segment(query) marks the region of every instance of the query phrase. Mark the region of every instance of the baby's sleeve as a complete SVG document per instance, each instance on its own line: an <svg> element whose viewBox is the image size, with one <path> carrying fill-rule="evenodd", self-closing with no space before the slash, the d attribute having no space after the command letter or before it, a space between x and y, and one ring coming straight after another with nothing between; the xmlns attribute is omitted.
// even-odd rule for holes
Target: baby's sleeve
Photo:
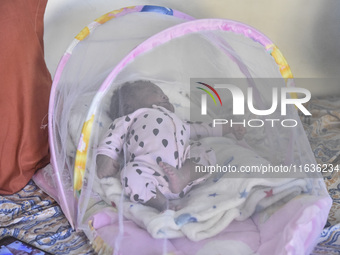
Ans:
<svg viewBox="0 0 340 255"><path fill-rule="evenodd" d="M128 124L125 120L126 117L122 117L115 120L115 121L111 123L104 137L100 142L97 148L97 155L104 155L109 157L115 160L117 160L123 148L123 146L125 142L126 137L126 133L128 129Z"/></svg>

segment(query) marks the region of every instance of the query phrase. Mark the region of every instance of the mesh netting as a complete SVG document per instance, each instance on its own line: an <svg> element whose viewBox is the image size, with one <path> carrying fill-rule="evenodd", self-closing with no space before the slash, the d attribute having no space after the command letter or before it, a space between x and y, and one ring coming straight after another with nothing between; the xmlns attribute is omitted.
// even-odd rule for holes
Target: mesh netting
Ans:
<svg viewBox="0 0 340 255"><path fill-rule="evenodd" d="M80 33L63 58L56 74L50 108L51 122L53 173L58 198L67 217L76 227L85 231L93 242L105 241L99 250L127 254L150 254L150 250L157 254L180 251L184 254L204 254L204 247L215 240L234 242L242 249L283 254L288 243L304 251L311 249L326 217L329 201L320 175L305 168L316 164L298 115L298 108L291 104L287 105L287 112L283 115L282 106L275 107L275 95L292 96L283 89L294 85L288 65L276 47L265 36L248 26L228 20L195 20L185 15L167 8L142 6L128 8L105 15ZM301 217L307 216L315 231L297 230L295 226ZM140 240L132 248L127 236ZM281 222L285 223L287 234L283 235ZM261 115L261 111L273 109L270 114ZM248 93L252 93L252 103L249 107ZM236 229L241 232L238 236L230 234ZM235 243L230 243L222 249L227 250ZM245 111L234 114L237 107ZM246 238L242 237L246 233L255 233ZM299 237L306 241L296 244ZM265 234L269 228L272 234ZM291 209L295 206L296 215Z"/></svg>

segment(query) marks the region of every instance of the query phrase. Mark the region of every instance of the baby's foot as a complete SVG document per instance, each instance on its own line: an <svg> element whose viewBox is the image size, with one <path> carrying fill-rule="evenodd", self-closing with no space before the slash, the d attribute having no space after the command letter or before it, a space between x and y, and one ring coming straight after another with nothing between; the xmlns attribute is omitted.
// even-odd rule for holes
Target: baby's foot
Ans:
<svg viewBox="0 0 340 255"><path fill-rule="evenodd" d="M164 162L160 162L159 164L162 168L169 181L169 188L173 193L177 194L181 192L187 184L185 173L184 173L180 170L179 170L172 166Z"/></svg>

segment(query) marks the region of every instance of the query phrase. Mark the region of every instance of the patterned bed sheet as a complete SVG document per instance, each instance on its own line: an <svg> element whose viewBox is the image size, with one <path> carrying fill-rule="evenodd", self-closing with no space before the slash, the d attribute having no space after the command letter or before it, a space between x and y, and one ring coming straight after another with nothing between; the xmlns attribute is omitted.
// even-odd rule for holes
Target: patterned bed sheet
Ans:
<svg viewBox="0 0 340 255"><path fill-rule="evenodd" d="M0 239L6 236L13 236L18 238L53 254L96 254L84 233L74 231L69 224L57 203L49 196L39 189L33 181L30 181L22 191L12 195L0 196ZM325 164L332 164L335 166L340 164L340 97L316 98L312 100L307 104L307 108L312 112L312 117L301 117L302 121L318 163ZM311 255L319 255L324 254L331 255L335 254L340 255L340 172L334 171L330 171L324 174L324 178L329 192L333 200L333 205L327 223L321 236L318 244Z"/></svg>
<svg viewBox="0 0 340 255"><path fill-rule="evenodd" d="M313 151L315 155L318 164L325 164L329 165L329 169L323 175L329 193L333 200L333 204L329 215L327 223L322 233L318 244L315 248L312 254L317 255L325 254L330 255L340 255L340 170L335 170L340 168L340 99L339 95L334 97L320 98L315 98L308 102L306 106L312 113L312 117L301 117L305 129Z"/></svg>
<svg viewBox="0 0 340 255"><path fill-rule="evenodd" d="M75 232L71 227L61 210L58 204L49 196L41 190L38 187L32 180L19 192L12 195L4 195L0 196L0 240L6 236L13 236L41 249L56 255L69 254L73 254L77 255L84 254L95 254L91 247L87 238L83 232Z"/></svg>

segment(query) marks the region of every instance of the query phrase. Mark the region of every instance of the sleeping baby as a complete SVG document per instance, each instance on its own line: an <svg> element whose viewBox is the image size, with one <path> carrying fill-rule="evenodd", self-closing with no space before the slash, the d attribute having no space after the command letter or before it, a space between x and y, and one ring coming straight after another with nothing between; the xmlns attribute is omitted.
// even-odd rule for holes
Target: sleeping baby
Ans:
<svg viewBox="0 0 340 255"><path fill-rule="evenodd" d="M112 98L110 110L113 120L106 134L97 149L97 174L99 178L114 177L120 174L120 179L125 193L132 201L156 208L160 211L167 209L168 200L177 199L184 196L192 187L204 181L206 173L195 171L195 167L201 165L214 165L216 161L215 152L210 148L204 147L197 139L202 137L215 136L222 136L232 130L226 125L222 128L203 123L194 123L181 120L174 112L174 106L170 103L168 98L158 86L148 81L126 82L116 90Z"/></svg>

